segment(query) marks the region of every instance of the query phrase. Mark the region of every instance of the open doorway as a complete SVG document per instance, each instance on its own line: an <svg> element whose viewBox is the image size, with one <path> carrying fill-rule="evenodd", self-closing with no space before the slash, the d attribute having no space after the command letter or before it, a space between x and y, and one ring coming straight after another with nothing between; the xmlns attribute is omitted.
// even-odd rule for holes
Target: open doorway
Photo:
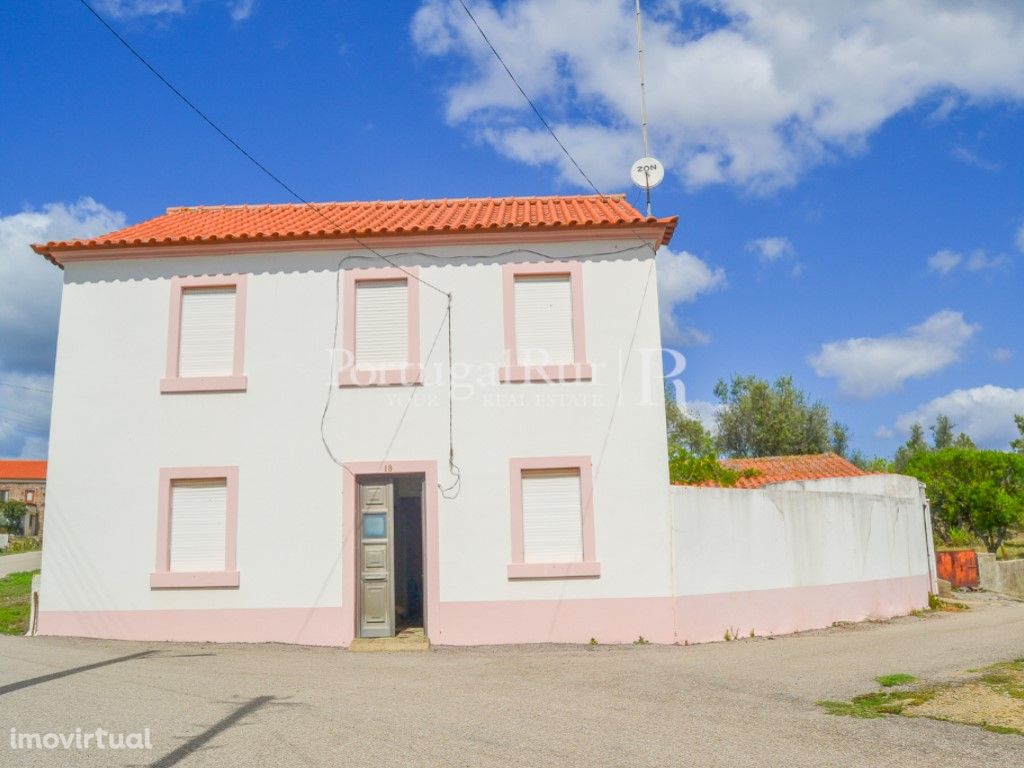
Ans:
<svg viewBox="0 0 1024 768"><path fill-rule="evenodd" d="M424 634L425 624L424 533L424 490L425 476L421 474L359 476L356 528L359 545L359 577L357 607L357 633L359 637L386 637L413 632Z"/></svg>
<svg viewBox="0 0 1024 768"><path fill-rule="evenodd" d="M394 535L395 539L395 622L396 634L409 628L424 628L423 492L423 476L400 476L396 480Z"/></svg>

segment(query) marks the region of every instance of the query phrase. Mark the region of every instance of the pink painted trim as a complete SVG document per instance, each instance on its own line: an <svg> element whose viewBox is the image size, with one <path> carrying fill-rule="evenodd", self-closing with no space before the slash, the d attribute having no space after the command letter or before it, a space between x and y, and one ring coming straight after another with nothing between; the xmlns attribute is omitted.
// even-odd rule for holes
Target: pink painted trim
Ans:
<svg viewBox="0 0 1024 768"><path fill-rule="evenodd" d="M775 635L831 626L834 622L889 618L904 615L927 605L930 576L924 574L871 581L695 596L458 602L440 602L433 598L430 603L430 642L439 645L466 645L532 643L588 643L591 637L603 644L631 643L641 636L655 643L709 642L722 640L726 629ZM353 639L354 611L350 608L355 586L342 607L247 609L197 609L102 611L40 611L37 634L147 641L192 642L275 642L346 647Z"/></svg>
<svg viewBox="0 0 1024 768"><path fill-rule="evenodd" d="M600 575L600 567L596 559L596 541L593 493L592 465L590 456L544 457L514 458L509 460L509 476L511 519L511 561L508 567L508 578L559 578L588 576L595 577ZM523 525L522 474L524 470L541 470L545 469L574 469L579 471L582 508L581 515L583 557L581 563L528 564L524 562L524 532Z"/></svg>
<svg viewBox="0 0 1024 768"><path fill-rule="evenodd" d="M360 475L424 474L423 510L426 545L424 556L424 566L426 582L426 599L425 630L430 641L435 643L442 624L440 606L437 471L437 462L432 460L413 461L351 462L343 464L342 547L342 601L345 611L343 619L343 634L350 639L356 635L356 563L357 557L355 528L357 496L356 479Z"/></svg>
<svg viewBox="0 0 1024 768"><path fill-rule="evenodd" d="M213 572L155 572L150 574L150 587L154 589L173 588L192 588L239 587L239 571L215 571Z"/></svg>
<svg viewBox="0 0 1024 768"><path fill-rule="evenodd" d="M343 290L344 314L342 348L342 367L339 373L339 386L417 385L422 383L422 368L420 356L420 301L419 266L411 266L402 269L390 267L355 269L346 270ZM361 369L357 367L355 338L356 332L356 288L358 282L383 280L406 281L408 293L407 303L409 320L407 362L405 368L387 369Z"/></svg>
<svg viewBox="0 0 1024 768"><path fill-rule="evenodd" d="M501 367L499 373L500 381L505 382L549 382L587 381L592 379L593 372L592 365L588 363L581 363L577 364L536 366L523 366L517 365Z"/></svg>
<svg viewBox="0 0 1024 768"><path fill-rule="evenodd" d="M578 261L503 264L502 268L504 335L507 365L500 369L499 376L502 382L524 382L580 381L592 379L592 366L587 363L585 326L582 281L582 264ZM514 289L517 276L569 276L571 296L574 356L574 364L565 365L527 366L520 365L517 354Z"/></svg>
<svg viewBox="0 0 1024 768"><path fill-rule="evenodd" d="M159 476L156 565L150 581L151 588L204 587L238 587L237 558L237 535L239 492L238 488L239 470L237 466L221 466L217 467L195 467L161 468ZM216 479L224 478L226 482L227 502L225 533L225 570L217 574L202 572L171 572L170 566L171 504L171 484L176 480ZM214 575L219 575L221 583L212 583Z"/></svg>
<svg viewBox="0 0 1024 768"><path fill-rule="evenodd" d="M101 638L135 641L195 642L272 642L327 646L348 646L352 637L345 637L342 625L342 607L319 607L313 608L211 609L172 609L82 612L64 611L40 611L38 622L38 635Z"/></svg>
<svg viewBox="0 0 1024 768"><path fill-rule="evenodd" d="M403 235L362 236L357 239L345 236L333 239L283 239L259 241L232 240L217 243L177 245L168 244L140 247L116 247L86 248L69 250L53 249L50 254L56 264L84 261L161 258L219 255L227 251L233 254L357 250L370 246L374 249L519 243L544 243L616 240L627 241L642 239L656 249L662 245L667 228L666 224L635 224L626 228L602 227L561 229L551 228L523 231L471 232L444 234L430 234L412 233Z"/></svg>
<svg viewBox="0 0 1024 768"><path fill-rule="evenodd" d="M228 275L172 277L168 329L165 376L161 381L161 393L246 391L247 378L244 374L245 323L246 315L247 275L243 274ZM231 376L203 377L179 377L180 338L182 291L191 288L211 288L215 287L233 287L235 291L235 318L233 371Z"/></svg>
<svg viewBox="0 0 1024 768"><path fill-rule="evenodd" d="M218 392L247 391L247 376L198 377L178 378L161 378L161 393L187 392Z"/></svg>
<svg viewBox="0 0 1024 768"><path fill-rule="evenodd" d="M441 631L430 640L437 645L469 645L534 643L587 643L592 638L603 644L630 644L640 636L654 643L692 643L722 641L727 629L746 635L752 628L758 636L777 635L832 626L833 622L888 618L904 615L928 605L929 575L921 575L843 584L833 584L674 598L670 596L622 598L441 602Z"/></svg>
<svg viewBox="0 0 1024 768"><path fill-rule="evenodd" d="M568 563L510 563L507 567L507 574L509 579L534 579L557 578L592 577L600 576L600 564L596 562L570 562Z"/></svg>

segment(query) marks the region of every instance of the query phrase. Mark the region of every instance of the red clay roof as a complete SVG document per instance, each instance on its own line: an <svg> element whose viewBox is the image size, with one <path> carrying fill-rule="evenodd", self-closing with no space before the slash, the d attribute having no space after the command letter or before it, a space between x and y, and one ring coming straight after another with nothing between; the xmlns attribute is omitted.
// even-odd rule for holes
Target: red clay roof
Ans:
<svg viewBox="0 0 1024 768"><path fill-rule="evenodd" d="M740 478L733 488L758 488L777 483L793 481L864 476L869 474L847 460L833 453L753 458L722 459L721 464L727 468L738 472L751 468L760 472L756 477ZM705 486L718 486L712 480L699 484Z"/></svg>
<svg viewBox="0 0 1024 768"><path fill-rule="evenodd" d="M12 460L0 459L0 479L7 480L45 480L47 473L47 460Z"/></svg>
<svg viewBox="0 0 1024 768"><path fill-rule="evenodd" d="M668 244L677 223L677 217L658 218L642 216L622 195L596 196L567 197L485 198L472 199L358 202L181 207L167 209L165 214L95 238L34 244L32 249L55 262L54 252L82 249L119 248L191 244L235 243L245 241L303 240L394 235L454 234L542 229L627 229L640 225L662 225L661 244Z"/></svg>

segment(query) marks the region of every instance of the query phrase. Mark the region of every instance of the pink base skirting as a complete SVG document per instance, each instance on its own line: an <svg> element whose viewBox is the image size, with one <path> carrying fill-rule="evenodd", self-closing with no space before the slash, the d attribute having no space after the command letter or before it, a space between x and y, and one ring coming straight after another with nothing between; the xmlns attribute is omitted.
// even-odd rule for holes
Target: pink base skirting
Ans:
<svg viewBox="0 0 1024 768"><path fill-rule="evenodd" d="M326 608L232 609L194 609L82 612L58 611L43 611L39 613L37 634L144 641L199 642L274 642L309 645L348 645L351 641L351 621L347 638L343 629L347 612L339 607Z"/></svg>
<svg viewBox="0 0 1024 768"><path fill-rule="evenodd" d="M876 581L678 597L616 598L546 601L441 602L427 630L431 641L440 645L539 643L587 643L592 637L601 643L630 643L641 637L655 643L699 643L723 639L727 630L734 635L778 635L830 626L833 622L895 617L927 605L930 577L922 575ZM152 641L275 642L346 647L352 641L352 623L345 608L208 609L90 612L40 612L38 634Z"/></svg>

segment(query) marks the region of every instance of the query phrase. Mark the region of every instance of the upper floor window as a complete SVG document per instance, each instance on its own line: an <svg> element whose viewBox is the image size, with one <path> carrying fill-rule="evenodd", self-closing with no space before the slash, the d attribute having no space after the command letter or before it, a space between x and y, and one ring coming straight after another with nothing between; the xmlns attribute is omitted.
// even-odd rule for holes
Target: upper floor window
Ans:
<svg viewBox="0 0 1024 768"><path fill-rule="evenodd" d="M26 502L33 502L34 500L34 491L32 490L27 490L26 493Z"/></svg>
<svg viewBox="0 0 1024 768"><path fill-rule="evenodd" d="M563 381L590 380L593 370L586 357L582 288L582 271L580 262L553 262L536 264L503 264L503 293L506 359L507 363L501 370L501 381Z"/></svg>
<svg viewBox="0 0 1024 768"><path fill-rule="evenodd" d="M422 377L420 360L419 285L417 267L349 270L345 273L343 346L339 384L348 386L392 384L419 384Z"/></svg>
<svg viewBox="0 0 1024 768"><path fill-rule="evenodd" d="M6 502L10 500L10 491L5 489L0 491L0 502Z"/></svg>
<svg viewBox="0 0 1024 768"><path fill-rule="evenodd" d="M176 277L172 279L166 374L161 383L161 392L232 391L245 391L247 383L244 373L244 338L246 291L246 275L207 277Z"/></svg>

